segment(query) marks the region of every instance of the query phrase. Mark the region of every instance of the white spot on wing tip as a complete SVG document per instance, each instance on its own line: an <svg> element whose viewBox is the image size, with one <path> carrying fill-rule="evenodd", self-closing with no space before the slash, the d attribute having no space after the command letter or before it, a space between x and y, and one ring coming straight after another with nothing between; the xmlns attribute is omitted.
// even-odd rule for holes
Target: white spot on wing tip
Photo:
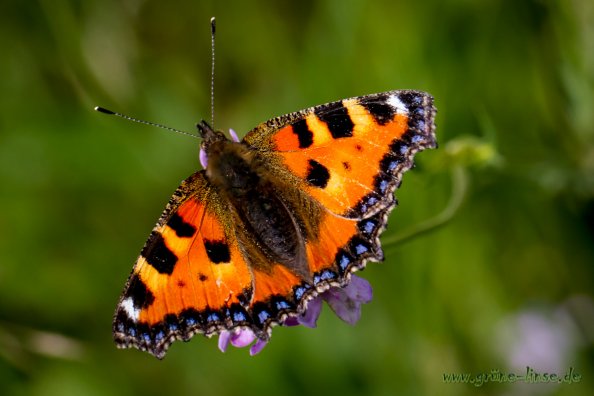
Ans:
<svg viewBox="0 0 594 396"><path fill-rule="evenodd" d="M389 96L386 103L395 109L397 113L402 113L406 114L409 112L407 106L399 99L397 95L394 94Z"/></svg>
<svg viewBox="0 0 594 396"><path fill-rule="evenodd" d="M138 321L140 312L140 310L134 307L133 301L132 298L128 297L124 299L123 299L120 306L132 321Z"/></svg>

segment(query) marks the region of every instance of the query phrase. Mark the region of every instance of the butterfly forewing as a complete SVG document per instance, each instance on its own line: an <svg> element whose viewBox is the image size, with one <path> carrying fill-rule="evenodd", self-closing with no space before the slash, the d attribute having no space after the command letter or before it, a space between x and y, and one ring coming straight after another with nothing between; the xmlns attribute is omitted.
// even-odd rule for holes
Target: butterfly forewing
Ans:
<svg viewBox="0 0 594 396"><path fill-rule="evenodd" d="M394 204L393 192L400 180L402 173L411 167L414 153L425 148L435 147L433 99L430 95L415 91L392 91L384 93L342 100L308 109L271 120L256 128L245 137L244 141L259 150L273 151L285 168L276 170L280 173L286 170L300 181L303 189L326 208L337 215L353 218L364 218Z"/></svg>

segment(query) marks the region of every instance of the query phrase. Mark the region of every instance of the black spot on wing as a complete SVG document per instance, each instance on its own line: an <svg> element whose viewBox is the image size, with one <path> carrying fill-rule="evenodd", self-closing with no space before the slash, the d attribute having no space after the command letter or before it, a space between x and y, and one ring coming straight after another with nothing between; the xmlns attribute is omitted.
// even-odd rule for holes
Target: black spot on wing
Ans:
<svg viewBox="0 0 594 396"><path fill-rule="evenodd" d="M433 121L435 114L435 110L432 105L433 101L431 97L423 93L412 91L401 92L399 96L400 101L408 108L409 114L408 124L410 131L413 131L413 136L411 136L411 143L417 145L425 145L428 147L435 147L436 144L432 135Z"/></svg>
<svg viewBox="0 0 594 396"><path fill-rule="evenodd" d="M252 308L252 317L254 321L254 324L260 328L262 328L273 319L273 315L266 302L255 302Z"/></svg>
<svg viewBox="0 0 594 396"><path fill-rule="evenodd" d="M415 134L410 130L409 130L399 138L393 141L390 146L390 151L384 156L380 162L380 168L384 175L388 175L390 177L382 179L384 182L378 185L380 192L384 192L385 188L381 187L386 185L386 182L390 181L398 170L400 165L404 164L409 153L411 145L411 137Z"/></svg>
<svg viewBox="0 0 594 396"><path fill-rule="evenodd" d="M394 200L394 196L390 195L383 197L375 191L372 191L361 199L351 211L359 215L365 215L379 205L390 205Z"/></svg>
<svg viewBox="0 0 594 396"><path fill-rule="evenodd" d="M204 238L204 243L207 254L210 260L215 264L226 263L230 263L230 252L229 247L226 242L222 241L211 241Z"/></svg>
<svg viewBox="0 0 594 396"><path fill-rule="evenodd" d="M169 275L172 273L178 258L167 246L163 237L159 232L153 231L149 240L149 241L141 253L142 257L161 274L165 274Z"/></svg>
<svg viewBox="0 0 594 396"><path fill-rule="evenodd" d="M338 275L337 273L329 269L325 269L323 270L318 272L314 274L313 279L314 286L320 284L318 283L332 281L337 279Z"/></svg>
<svg viewBox="0 0 594 396"><path fill-rule="evenodd" d="M338 250L335 259L335 263L337 266L340 277L345 276L345 274L349 272L351 267L356 264L357 261L355 257L349 253L346 249L342 248Z"/></svg>
<svg viewBox="0 0 594 396"><path fill-rule="evenodd" d="M295 302L281 295L272 295L268 300L256 302L253 306L251 311L253 323L260 329L263 329L269 323L287 312L294 312L297 308Z"/></svg>
<svg viewBox="0 0 594 396"><path fill-rule="evenodd" d="M250 315L244 307L239 304L235 303L230 305L228 309L225 310L225 317L231 320L234 326L249 326L252 321Z"/></svg>
<svg viewBox="0 0 594 396"><path fill-rule="evenodd" d="M412 145L415 144L411 141L416 134L410 129L404 133L400 138L393 141L390 146L390 151L392 155L398 158L401 162L405 160L409 154Z"/></svg>
<svg viewBox="0 0 594 396"><path fill-rule="evenodd" d="M311 293L312 289L312 285L306 282L301 283L303 284L298 285L293 288L293 298L296 302L300 303L303 298Z"/></svg>
<svg viewBox="0 0 594 396"><path fill-rule="evenodd" d="M387 103L389 97L386 93L381 95L378 95L371 98L364 97L360 99L359 103L366 109L378 124L383 125L393 120L396 113L396 109L392 106Z"/></svg>
<svg viewBox="0 0 594 396"><path fill-rule="evenodd" d="M145 308L151 305L154 301L154 296L137 274L133 274L129 282L129 286L126 293L126 297L132 299L133 304L135 308L140 309Z"/></svg>
<svg viewBox="0 0 594 396"><path fill-rule="evenodd" d="M169 314L165 315L162 322L166 329L171 333L179 332L180 331L179 320L177 315L175 314Z"/></svg>
<svg viewBox="0 0 594 396"><path fill-rule="evenodd" d="M301 119L292 125L292 130L295 135L296 133L299 143L299 148L303 148L302 149L310 147L313 143L313 133L309 129L307 123L305 119Z"/></svg>
<svg viewBox="0 0 594 396"><path fill-rule="evenodd" d="M330 176L328 169L323 165L316 161L311 158L308 163L308 172L306 176L306 180L310 185L321 188L325 188L329 180Z"/></svg>
<svg viewBox="0 0 594 396"><path fill-rule="evenodd" d="M314 112L320 121L326 123L331 134L334 139L348 137L352 137L354 125L348 113L347 109L343 106L342 102L337 102L324 106L320 106L315 109Z"/></svg>
<svg viewBox="0 0 594 396"><path fill-rule="evenodd" d="M201 320L199 312L193 308L187 308L181 312L178 316L179 323L182 331L187 332L200 325L201 325ZM192 335L188 334L187 339L189 339Z"/></svg>
<svg viewBox="0 0 594 396"><path fill-rule="evenodd" d="M135 326L135 322L131 320L126 312L122 308L118 308L114 320L113 327L113 331L124 334L128 333L127 328Z"/></svg>
<svg viewBox="0 0 594 396"><path fill-rule="evenodd" d="M241 293L237 295L237 296L239 303L243 306L248 306L252 298L253 294L253 289L250 285L250 287L244 288Z"/></svg>
<svg viewBox="0 0 594 396"><path fill-rule="evenodd" d="M192 237L196 231L196 227L189 223L185 222L183 218L176 213L174 213L171 217L167 223L167 225L175 231L178 237Z"/></svg>

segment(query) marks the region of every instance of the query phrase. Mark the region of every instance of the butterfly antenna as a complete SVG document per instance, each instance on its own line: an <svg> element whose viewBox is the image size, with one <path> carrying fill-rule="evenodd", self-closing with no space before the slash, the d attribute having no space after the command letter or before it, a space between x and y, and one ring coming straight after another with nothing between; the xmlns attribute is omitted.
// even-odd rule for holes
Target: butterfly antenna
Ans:
<svg viewBox="0 0 594 396"><path fill-rule="evenodd" d="M214 129L214 83L215 61L215 36L216 28L215 17L212 17L210 21L211 29L211 84L210 88L211 98L211 125Z"/></svg>
<svg viewBox="0 0 594 396"><path fill-rule="evenodd" d="M139 123L156 127L178 133L196 138L201 138L194 134L180 130L160 124L147 121L135 118L116 112L106 109L102 107L96 106L94 110L105 114L117 116L127 120Z"/></svg>

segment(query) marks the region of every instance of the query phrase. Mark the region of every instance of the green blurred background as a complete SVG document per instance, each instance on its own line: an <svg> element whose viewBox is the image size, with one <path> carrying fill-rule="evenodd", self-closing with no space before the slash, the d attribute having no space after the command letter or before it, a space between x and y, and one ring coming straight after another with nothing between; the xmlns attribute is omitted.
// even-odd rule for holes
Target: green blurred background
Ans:
<svg viewBox="0 0 594 396"><path fill-rule="evenodd" d="M592 395L594 391L594 9L592 0L534 1L493 0L236 2L88 1L5 1L0 4L1 79L0 155L0 395L87 395L170 394L241 395L302 394L375 395ZM111 319L119 294L146 237L177 184L199 167L197 140L92 112L95 104L192 132L195 121L209 117L210 38L208 20L217 16L216 123L220 129L234 128L240 135L268 118L340 98L402 88L425 90L436 97L439 149L420 153L415 170L407 173L384 242L387 259L362 273L374 286L374 300L363 308L363 318L354 328L344 324L325 307L317 329L275 328L272 341L260 355L251 358L245 348L219 353L215 340L196 336L189 344L175 343L164 361L135 350L116 350L111 338ZM443 373L525 372L525 367L563 375L572 366L582 380L572 384L444 384Z"/></svg>

